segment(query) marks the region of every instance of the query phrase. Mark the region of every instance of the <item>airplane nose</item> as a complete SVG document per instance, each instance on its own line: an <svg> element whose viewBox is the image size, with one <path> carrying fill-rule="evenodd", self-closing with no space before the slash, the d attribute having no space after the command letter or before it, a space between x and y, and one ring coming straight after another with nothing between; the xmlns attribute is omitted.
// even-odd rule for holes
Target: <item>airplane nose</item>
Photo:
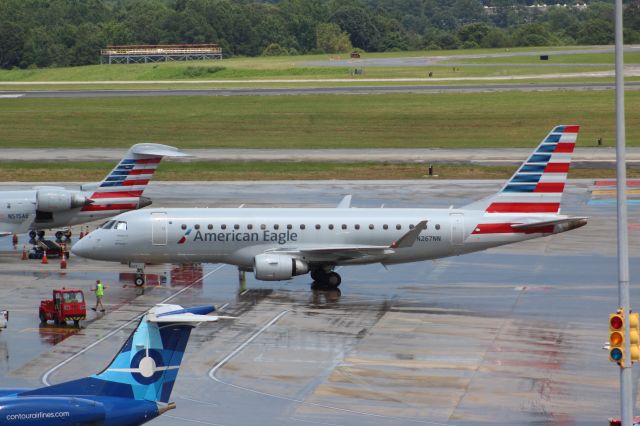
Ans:
<svg viewBox="0 0 640 426"><path fill-rule="evenodd" d="M86 257L89 253L89 248L90 244L87 241L89 237L82 238L84 239L78 241L72 246L71 251L73 254L82 257Z"/></svg>

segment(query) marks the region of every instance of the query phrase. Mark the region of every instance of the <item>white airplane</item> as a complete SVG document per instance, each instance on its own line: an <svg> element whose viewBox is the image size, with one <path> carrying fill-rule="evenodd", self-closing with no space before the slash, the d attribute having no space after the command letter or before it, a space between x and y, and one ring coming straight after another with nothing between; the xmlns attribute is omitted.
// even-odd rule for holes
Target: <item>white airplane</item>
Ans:
<svg viewBox="0 0 640 426"><path fill-rule="evenodd" d="M556 126L498 193L459 209L393 208L349 208L350 199L346 198L337 208L157 208L125 213L116 217L74 245L71 251L76 255L99 260L126 262L139 267L136 285L144 284L141 266L145 263L217 262L237 265L242 271L254 271L256 279L269 281L284 280L310 272L315 284L334 288L340 285L342 279L334 270L335 266L380 263L385 265L434 259L478 251L493 247L564 232L586 225L587 218L560 215L560 203L580 126Z"/></svg>
<svg viewBox="0 0 640 426"><path fill-rule="evenodd" d="M78 191L55 186L38 186L28 190L0 191L0 237L29 231L32 238L37 235L43 238L45 229L75 225L111 217L130 210L144 207L151 204L151 200L142 196L143 192L160 162L163 156L188 156L173 147L159 144L143 143L132 146L121 161L101 182L82 185Z"/></svg>

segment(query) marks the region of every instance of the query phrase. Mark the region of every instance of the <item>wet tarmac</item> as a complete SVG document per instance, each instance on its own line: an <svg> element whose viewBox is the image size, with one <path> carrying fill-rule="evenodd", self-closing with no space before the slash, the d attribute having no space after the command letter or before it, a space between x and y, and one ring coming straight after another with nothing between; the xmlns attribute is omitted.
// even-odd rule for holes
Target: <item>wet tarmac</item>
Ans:
<svg viewBox="0 0 640 426"><path fill-rule="evenodd" d="M607 338L607 313L617 308L615 205L590 204L592 181L571 181L563 202L563 213L590 217L589 226L564 234L459 257L384 268L379 265L339 268L344 281L339 292L310 291L308 275L277 283L255 281L249 273L243 285L234 267L210 264L190 266L155 265L146 270L156 277L143 293L131 284L131 270L124 265L70 258L68 269L62 272L56 262L20 261L21 243L14 252L10 239L0 239L0 309L11 310L9 328L0 332L0 383L4 386L38 386L75 378L103 369L135 326L136 318L154 304L164 301L186 305L213 303L235 319L202 326L194 330L173 396L178 408L153 421L153 425L427 425L601 425L618 412L617 386L618 368L610 363L602 346ZM198 205L202 206L333 205L346 193L354 194L353 206L459 206L494 192L502 183L497 181L463 181L339 182L152 184L148 192L157 205ZM39 301L50 296L53 287L83 288L90 303L94 301L90 288L97 277L107 283L105 315L91 311L80 329L39 325L37 310ZM630 207L632 308L640 295L633 279L640 274L639 212Z"/></svg>

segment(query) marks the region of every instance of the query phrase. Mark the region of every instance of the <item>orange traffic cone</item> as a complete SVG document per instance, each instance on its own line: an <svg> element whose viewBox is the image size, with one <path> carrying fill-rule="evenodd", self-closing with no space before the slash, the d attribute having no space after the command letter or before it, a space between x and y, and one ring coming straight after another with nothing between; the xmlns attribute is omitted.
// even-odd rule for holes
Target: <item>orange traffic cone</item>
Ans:
<svg viewBox="0 0 640 426"><path fill-rule="evenodd" d="M48 264L48 259L46 249L43 254L42 261L41 263L44 264Z"/></svg>
<svg viewBox="0 0 640 426"><path fill-rule="evenodd" d="M13 245L16 246L17 246L18 242L18 238L17 234L14 233L12 239Z"/></svg>
<svg viewBox="0 0 640 426"><path fill-rule="evenodd" d="M66 257L64 252L63 252L60 263L60 269L66 269L67 267L67 262Z"/></svg>
<svg viewBox="0 0 640 426"><path fill-rule="evenodd" d="M20 258L23 260L27 260L28 258L26 247L27 246L23 245L22 257Z"/></svg>

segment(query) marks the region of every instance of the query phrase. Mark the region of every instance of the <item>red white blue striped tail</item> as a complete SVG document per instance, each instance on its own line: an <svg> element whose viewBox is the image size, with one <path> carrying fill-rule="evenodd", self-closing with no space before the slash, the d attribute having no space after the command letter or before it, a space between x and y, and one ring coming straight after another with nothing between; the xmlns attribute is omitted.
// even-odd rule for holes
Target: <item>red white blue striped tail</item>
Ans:
<svg viewBox="0 0 640 426"><path fill-rule="evenodd" d="M103 212L112 212L135 209L141 206L141 197L144 191L164 156L186 156L174 147L164 145L148 144L137 144L131 147L125 156L119 163L97 186L90 197L93 203L82 208L82 211Z"/></svg>
<svg viewBox="0 0 640 426"><path fill-rule="evenodd" d="M543 140L536 149L498 193L489 199L486 205L485 213L523 213L558 214L560 210L560 204L570 166L571 158L579 131L579 125L561 125L554 128Z"/></svg>

